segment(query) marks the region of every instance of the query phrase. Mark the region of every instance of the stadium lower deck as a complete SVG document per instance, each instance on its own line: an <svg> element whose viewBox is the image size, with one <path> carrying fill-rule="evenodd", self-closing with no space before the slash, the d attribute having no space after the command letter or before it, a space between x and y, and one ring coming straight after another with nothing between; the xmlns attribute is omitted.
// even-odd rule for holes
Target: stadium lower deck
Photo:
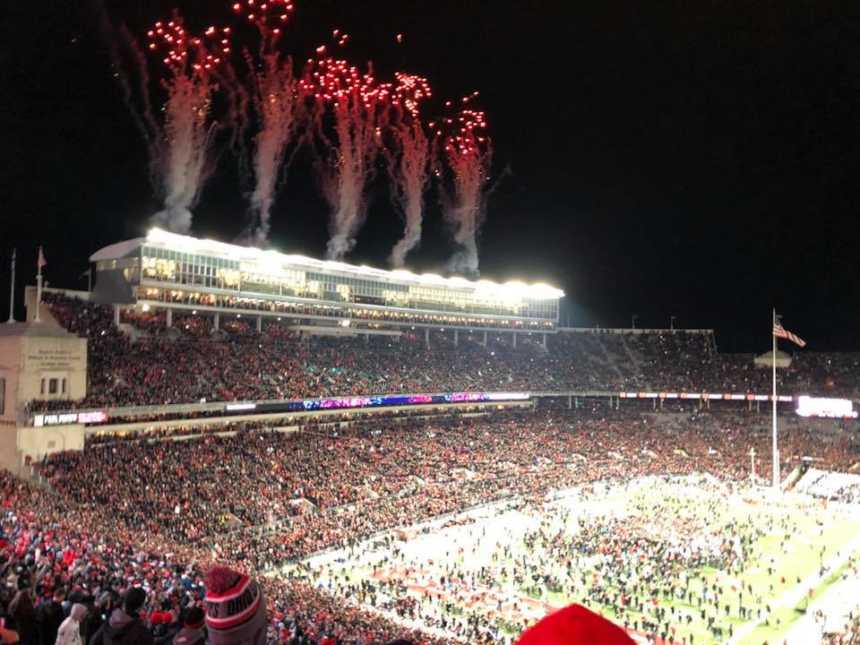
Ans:
<svg viewBox="0 0 860 645"><path fill-rule="evenodd" d="M858 577L860 435L855 420L809 421L784 410L780 420L780 467L787 490L771 496L760 479L772 472L769 418L744 402L713 407L679 400L658 411L647 402L625 401L615 408L594 400L567 410L568 401L556 399L533 410L405 413L369 418L350 412L282 433L262 419L166 429L157 421L139 434L91 433L85 451L55 453L33 468L42 489L3 474L2 573L29 580L50 565L37 584L42 598L55 590L121 594L130 585L146 585L150 610L201 601L205 569L217 561L258 576L267 595L269 642L366 645L406 637L417 643L508 643L542 615L569 602L580 602L627 627L640 642L837 643L856 635L860 626L847 612L859 610L852 584ZM434 334L428 348L421 338L306 339L275 323L257 331L241 319L225 322L215 334L202 317L175 318L169 331L156 314L128 318L120 331L106 308L55 297L50 308L62 325L89 338L89 394L85 401L34 401L31 409L264 399L364 393L589 387L616 390L758 392L767 382L767 371L753 367L753 357L717 354L712 335L668 332L633 336L585 332L556 334L546 347L525 341L515 348L500 338L485 344L464 334L456 347L444 334ZM780 376L780 391L851 395L856 392L856 355L801 354Z"/></svg>

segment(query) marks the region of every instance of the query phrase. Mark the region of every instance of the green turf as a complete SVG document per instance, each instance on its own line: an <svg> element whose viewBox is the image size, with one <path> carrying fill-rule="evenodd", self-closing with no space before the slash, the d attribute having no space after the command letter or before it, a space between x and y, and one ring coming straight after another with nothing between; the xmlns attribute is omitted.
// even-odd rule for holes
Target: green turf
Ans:
<svg viewBox="0 0 860 645"><path fill-rule="evenodd" d="M780 642L780 638L803 613L802 609L839 578L841 569L832 573L815 588L810 599L804 589L801 601L785 607L778 606L782 595L798 587L798 581L818 572L822 559L820 553L824 546L823 562L827 562L850 541L860 535L860 520L846 518L829 523L822 534L812 511L800 508L773 508L763 504L723 504L714 518L715 526L722 526L731 520L742 521L752 514L761 517L771 513L777 516L787 515L797 526L797 531L787 543L787 553L780 548L782 534L761 536L756 540L744 570L732 574L709 567L689 571L695 576L689 587L697 596L703 585L716 583L727 589L732 583L726 580L726 575L746 589L749 584L753 585L754 594L744 593L745 606L754 611L769 604L773 609L769 623L756 626L741 642L757 645ZM699 607L694 598L692 606L685 601L661 598L660 605L675 608L676 641L693 636L696 644L716 642L699 613ZM572 602L581 602L611 618L616 618L611 607L596 605L585 597L572 597L564 593L546 592L535 594L532 589L524 586L517 590L521 597L536 597L554 606L563 606ZM737 632L744 624L757 622L757 618L741 619L738 611L737 596L733 593L722 599L721 603L730 602L731 610L729 617L721 609L717 622L724 630L726 641L729 624ZM370 566L347 562L341 565L341 570L349 571L352 578L370 578ZM627 502L631 494L621 490L613 490L606 497L607 502ZM519 558L525 548L521 544L510 544L513 559ZM642 501L648 502L650 496L662 503L661 491L643 493ZM498 623L505 633L513 635L518 631L517 626ZM477 565L453 554L448 561L473 566ZM512 579L498 581L500 586L515 591ZM774 573L769 575L766 568L772 557ZM631 622L637 616L628 612L627 621ZM688 625L685 616L692 615L693 621ZM761 603L753 601L760 595ZM585 569L589 579L591 570Z"/></svg>

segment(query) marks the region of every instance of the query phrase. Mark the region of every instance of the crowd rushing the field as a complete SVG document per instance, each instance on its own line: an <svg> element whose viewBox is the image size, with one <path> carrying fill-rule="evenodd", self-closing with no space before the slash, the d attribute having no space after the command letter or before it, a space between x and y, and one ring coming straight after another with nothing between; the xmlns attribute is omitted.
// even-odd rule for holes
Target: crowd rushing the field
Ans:
<svg viewBox="0 0 860 645"><path fill-rule="evenodd" d="M300 337L278 321L265 320L259 333L254 320L224 316L219 329L214 331L211 317L175 314L168 329L164 312L123 312L123 329L114 326L112 308L48 293L52 313L65 329L88 338L89 381L86 400L33 402L31 409L164 404L227 400L275 400L362 394L504 390L550 390L762 392L770 391L770 371L755 367L752 354L724 354L716 351L713 334L681 331L632 335L597 331L550 334L544 350L540 334L522 335L514 348L509 335L491 335L484 346L482 333L460 333L456 347L451 333L434 332L428 348L422 330L406 331L401 337L378 336L347 338ZM794 356L790 367L779 371L780 391L842 395L857 394L854 376L860 364L860 354L830 354L807 351Z"/></svg>

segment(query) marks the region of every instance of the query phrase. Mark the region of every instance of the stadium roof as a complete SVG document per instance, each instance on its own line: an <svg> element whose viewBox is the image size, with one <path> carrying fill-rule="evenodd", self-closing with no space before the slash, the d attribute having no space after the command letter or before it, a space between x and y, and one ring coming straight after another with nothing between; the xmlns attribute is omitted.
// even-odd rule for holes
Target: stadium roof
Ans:
<svg viewBox="0 0 860 645"><path fill-rule="evenodd" d="M269 265L275 273L284 265L303 269L344 273L372 278L379 278L427 286L437 285L448 288L463 289L500 296L540 299L557 299L564 296L564 291L543 283L528 284L518 281L498 283L487 280L469 280L460 276L446 277L434 274L417 274L401 269L389 271L363 265L357 266L341 262L315 259L304 256L225 243L209 239L201 239L168 232L158 228L152 228L145 237L116 243L99 250L90 257L91 262L125 257L138 247L144 244L191 253L210 254L238 261L253 261L264 267Z"/></svg>

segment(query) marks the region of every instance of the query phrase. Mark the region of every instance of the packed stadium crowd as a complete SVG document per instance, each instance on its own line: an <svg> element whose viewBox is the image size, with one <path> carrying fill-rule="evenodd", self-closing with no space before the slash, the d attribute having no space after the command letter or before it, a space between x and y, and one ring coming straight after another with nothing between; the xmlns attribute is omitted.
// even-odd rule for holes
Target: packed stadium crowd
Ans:
<svg viewBox="0 0 860 645"><path fill-rule="evenodd" d="M87 398L82 401L35 401L30 409L161 404L224 400L276 400L345 395L410 392L518 389L549 390L767 392L771 372L754 366L752 354L719 354L712 333L669 331L659 333L621 334L602 331L550 334L544 350L540 335L523 335L515 348L508 335L491 336L485 346L481 337L463 332L455 346L451 334L433 332L429 348L420 330L400 335L344 338L302 337L276 321L264 320L261 333L248 318L224 318L219 330L213 330L211 318L191 314L174 316L169 328L163 312L124 311L122 328L114 326L112 309L55 294L46 294L53 316L65 329L88 338L89 381ZM794 356L790 367L779 371L780 391L845 395L856 393L854 374L860 364L860 354L828 354L807 351Z"/></svg>
<svg viewBox="0 0 860 645"><path fill-rule="evenodd" d="M687 474L704 470L732 480L749 477L751 447L760 455L759 472L769 472L769 432L755 432L733 415L696 414L655 422L635 411L548 411L538 414L508 413L487 419L447 417L432 421L380 420L350 428L325 428L301 432L268 432L244 424L228 436L207 436L191 441L120 442L84 451L53 454L40 467L40 473L61 493L88 509L111 507L132 531L152 532L185 543L195 543L218 552L238 554L263 570L329 547L346 545L383 529L411 524L431 517L517 494L531 496L574 484L655 474ZM860 460L860 444L847 433L826 437L799 425L783 428L782 467L786 472L804 457L835 470L845 470Z"/></svg>
<svg viewBox="0 0 860 645"><path fill-rule="evenodd" d="M202 630L206 572L211 563L205 553L140 532L130 531L111 512L94 512L22 481L4 472L0 472L0 490L3 500L0 519L0 577L5 583L0 591L3 642L36 645L106 643L203 643L205 635ZM433 638L412 632L377 615L348 606L304 584L260 578L268 604L268 642L289 644L384 643L397 637L416 638L416 642L436 643ZM97 636L119 616L127 630L136 629L134 634L113 633L113 640ZM129 607L128 592L134 588L144 589L145 595ZM191 631L190 639L175 641L176 637ZM68 631L67 641L57 637L60 632ZM142 620L130 622L139 612Z"/></svg>
<svg viewBox="0 0 860 645"><path fill-rule="evenodd" d="M87 617L107 615L130 585L141 583L148 593L145 609L150 631L177 629L201 598L204 562L227 561L254 571L270 571L286 563L334 547L353 547L364 538L497 500L512 498L539 501L549 491L603 480L626 481L639 476L707 472L727 480L748 479L751 446L762 456L759 468L767 472L769 434L743 413L654 415L599 407L499 413L488 416L443 416L433 419L383 418L355 424L323 424L298 432L269 431L255 423L218 428L197 438L135 437L94 444L82 452L55 453L38 468L54 492L41 491L4 475L3 533L0 565L34 603L31 626L11 594L1 602L12 622L38 635L40 608L56 599L67 615L78 600L88 608ZM286 643L379 643L404 632L405 628L295 580L266 578L270 639ZM813 458L821 467L844 471L860 460L860 446L852 434L813 432L801 424L786 424L783 434L783 469L795 466L801 456Z"/></svg>

